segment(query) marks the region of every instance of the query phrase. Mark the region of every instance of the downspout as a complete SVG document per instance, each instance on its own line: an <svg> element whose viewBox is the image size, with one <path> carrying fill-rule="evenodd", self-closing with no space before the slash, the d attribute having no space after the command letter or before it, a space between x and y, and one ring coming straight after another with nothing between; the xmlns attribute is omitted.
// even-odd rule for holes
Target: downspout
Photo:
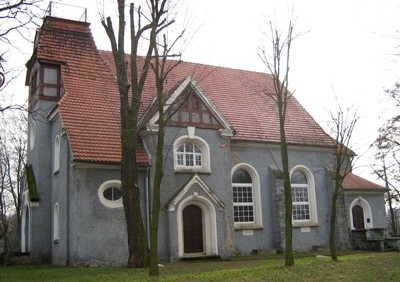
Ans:
<svg viewBox="0 0 400 282"><path fill-rule="evenodd" d="M147 167L146 169L145 188L145 192L146 202L145 200L146 206L145 208L146 212L146 222L147 240L150 248L150 225L151 221L150 217L151 209L150 199L151 201L150 194L150 167Z"/></svg>
<svg viewBox="0 0 400 282"><path fill-rule="evenodd" d="M69 144L68 138L66 138L67 144L66 149L67 147L67 166L66 181L67 201L67 205L66 209L67 219L66 225L67 233L66 231L67 238L66 242L67 246L67 256L66 265L69 266L70 264L70 186L69 188L70 180L69 182L70 174L70 167L71 169L70 162L70 151L68 150L69 146L68 144Z"/></svg>

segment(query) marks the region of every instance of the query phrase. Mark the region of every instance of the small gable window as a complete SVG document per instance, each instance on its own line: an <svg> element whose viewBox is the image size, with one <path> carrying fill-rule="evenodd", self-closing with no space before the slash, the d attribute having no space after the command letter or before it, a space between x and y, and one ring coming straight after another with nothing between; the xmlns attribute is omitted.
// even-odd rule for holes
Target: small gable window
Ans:
<svg viewBox="0 0 400 282"><path fill-rule="evenodd" d="M101 203L105 206L111 208L116 208L121 207L123 206L122 199L121 182L118 180L108 180L103 183L99 188L98 192L98 196Z"/></svg>
<svg viewBox="0 0 400 282"><path fill-rule="evenodd" d="M315 193L314 182L312 173L305 167L301 166L297 166L292 170L291 174L292 214L293 226L310 226L318 224L317 217L317 213Z"/></svg>
<svg viewBox="0 0 400 282"><path fill-rule="evenodd" d="M188 136L183 136L177 139L174 144L174 166L175 172L190 172L209 173L211 172L210 163L210 150L208 144L201 138L194 135L190 137Z"/></svg>
<svg viewBox="0 0 400 282"><path fill-rule="evenodd" d="M31 76L30 85L30 92L31 98L35 101L38 97L41 99L54 100L58 100L62 96L61 81L60 68L58 65L44 64L39 64L37 68L33 72Z"/></svg>

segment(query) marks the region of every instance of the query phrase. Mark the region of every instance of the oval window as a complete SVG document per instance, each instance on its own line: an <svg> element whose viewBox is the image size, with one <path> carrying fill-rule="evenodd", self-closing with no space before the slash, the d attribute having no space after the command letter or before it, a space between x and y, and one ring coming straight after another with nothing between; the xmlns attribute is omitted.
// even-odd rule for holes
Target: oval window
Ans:
<svg viewBox="0 0 400 282"><path fill-rule="evenodd" d="M98 196L101 203L107 207L112 208L116 208L121 207L123 206L122 202L122 198L121 183L119 180L109 180L105 182L99 187L98 194Z"/></svg>
<svg viewBox="0 0 400 282"><path fill-rule="evenodd" d="M122 196L121 190L119 188L115 187L107 187L103 192L103 197L110 201L114 201L119 200Z"/></svg>

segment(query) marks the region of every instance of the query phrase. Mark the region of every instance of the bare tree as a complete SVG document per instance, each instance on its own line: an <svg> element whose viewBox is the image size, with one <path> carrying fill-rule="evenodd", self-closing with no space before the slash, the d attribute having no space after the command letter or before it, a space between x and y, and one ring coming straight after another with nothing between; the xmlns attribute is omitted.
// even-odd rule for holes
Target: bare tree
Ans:
<svg viewBox="0 0 400 282"><path fill-rule="evenodd" d="M331 133L334 137L335 151L334 150L335 160L333 172L335 181L335 185L331 201L330 231L329 242L331 256L332 260L337 261L335 234L336 228L337 208L337 204L339 196L342 195L343 187L343 182L345 178L352 170L354 164L353 159L355 153L349 149L350 143L355 126L359 118L356 111L352 112L349 108L344 112L340 104L336 113L330 112L330 118L332 125Z"/></svg>
<svg viewBox="0 0 400 282"><path fill-rule="evenodd" d="M0 91L7 87L22 71L9 63L10 56L15 56L14 52L22 52L19 48L17 39L21 38L25 40L32 41L34 32L31 31L39 26L43 12L42 5L46 2L43 0L5 0L0 2L0 83ZM14 104L8 105L0 105L0 112L12 109L23 109L22 105Z"/></svg>
<svg viewBox="0 0 400 282"><path fill-rule="evenodd" d="M8 0L6 1L1 1L0 6L0 43L4 46L10 46L15 48L19 47L14 45L15 40L12 37L15 33L27 40L31 40L30 32L32 27L39 26L38 23L41 19L42 13L41 5L45 2L42 0ZM1 71L4 70L2 66L1 61L4 60L5 53L3 48L3 53L0 54L0 60Z"/></svg>
<svg viewBox="0 0 400 282"><path fill-rule="evenodd" d="M260 48L260 52L259 56L272 75L273 79L274 91L272 94L267 88L265 91L267 98L272 98L275 102L277 106L279 121L281 158L282 170L284 185L285 207L285 265L290 266L294 265L292 245L292 202L288 150L285 127L287 112L287 107L292 94L288 89L289 83L290 55L292 42L295 38L293 34L294 27L294 23L290 20L287 31L284 35L270 21L270 32L264 34L272 45L269 46L273 49L268 50L264 47Z"/></svg>
<svg viewBox="0 0 400 282"><path fill-rule="evenodd" d="M400 191L398 187L400 180L400 115L396 115L391 118L379 129L378 136L373 145L378 149L375 157L378 162L373 167L374 172L380 179L384 181L388 191L386 196L386 200L389 206L391 231L395 234L397 233L395 221L394 209L393 205L400 202ZM386 89L385 92L391 97L394 102L396 107L400 107L400 83L397 81L392 89Z"/></svg>
<svg viewBox="0 0 400 282"><path fill-rule="evenodd" d="M21 205L24 177L24 167L26 159L26 134L23 129L26 123L25 117L21 111L17 116L13 116L7 119L9 126L0 132L0 191L0 214L1 218L0 225L0 238L3 237L5 242L5 253L18 250L18 246L15 242L18 242L21 219ZM17 218L13 225L12 218ZM14 244L10 243L14 241Z"/></svg>
<svg viewBox="0 0 400 282"><path fill-rule="evenodd" d="M149 276L159 276L158 261L158 230L159 214L161 206L160 201L161 183L164 172L164 140L166 123L170 117L165 115L164 109L166 97L164 95L164 85L169 74L180 62L181 54L172 54L171 51L179 40L183 37L185 30L184 28L181 33L174 39L172 43L168 43L168 37L165 33L160 36L156 36L150 40L155 40L154 57L153 63L151 65L155 76L156 86L156 101L158 116L157 124L158 126L156 152L156 160L154 181L153 190L153 200L151 221L150 244L150 265ZM179 58L179 60L167 60L171 58ZM174 23L174 19L170 19L170 24Z"/></svg>
<svg viewBox="0 0 400 282"><path fill-rule="evenodd" d="M148 15L144 14L140 6L136 9L133 3L130 7L130 41L131 45L130 64L130 79L128 75L124 48L125 40L125 0L118 0L118 15L119 25L117 42L111 18L103 19L102 23L110 40L117 72L117 77L120 95L121 133L121 146L122 150L121 163L121 178L123 202L127 227L129 252L128 267L145 267L149 265L149 255L148 244L140 208L138 177L138 169L136 159L136 152L139 136L138 119L144 85L147 80L153 54L156 47L158 34L174 22L167 18L168 10L168 0L147 0ZM147 50L144 59L138 55L139 48L146 45ZM142 20L146 21L146 25L142 26ZM145 40L145 44L141 42ZM131 100L129 97L131 92Z"/></svg>

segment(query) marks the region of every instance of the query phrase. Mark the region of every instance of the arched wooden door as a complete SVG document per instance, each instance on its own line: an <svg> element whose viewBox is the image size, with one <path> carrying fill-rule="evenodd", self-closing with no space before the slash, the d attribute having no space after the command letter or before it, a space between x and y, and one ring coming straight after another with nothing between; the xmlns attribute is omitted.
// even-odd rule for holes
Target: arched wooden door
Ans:
<svg viewBox="0 0 400 282"><path fill-rule="evenodd" d="M364 220L364 213L363 209L360 205L356 205L352 208L353 226L356 230L365 229Z"/></svg>
<svg viewBox="0 0 400 282"><path fill-rule="evenodd" d="M183 226L184 248L184 253L200 253L204 252L203 241L203 217L202 210L199 206L195 205L190 205L185 207L183 211Z"/></svg>

